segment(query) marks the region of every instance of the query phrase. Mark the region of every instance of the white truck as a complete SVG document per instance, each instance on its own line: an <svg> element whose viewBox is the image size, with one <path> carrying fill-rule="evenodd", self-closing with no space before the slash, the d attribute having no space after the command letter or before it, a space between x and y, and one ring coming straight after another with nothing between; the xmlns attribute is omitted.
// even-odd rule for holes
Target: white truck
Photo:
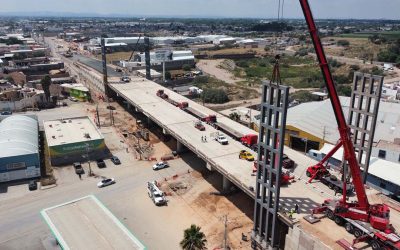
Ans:
<svg viewBox="0 0 400 250"><path fill-rule="evenodd" d="M223 135L219 134L221 135L217 135L215 138L216 141L223 145L227 145L228 143L228 142L227 138Z"/></svg>
<svg viewBox="0 0 400 250"><path fill-rule="evenodd" d="M146 183L148 184L147 190L148 188L148 194L150 198L151 198L155 205L159 206L168 204L167 203L167 199L166 199L164 194L158 187L155 180L154 182L150 182Z"/></svg>

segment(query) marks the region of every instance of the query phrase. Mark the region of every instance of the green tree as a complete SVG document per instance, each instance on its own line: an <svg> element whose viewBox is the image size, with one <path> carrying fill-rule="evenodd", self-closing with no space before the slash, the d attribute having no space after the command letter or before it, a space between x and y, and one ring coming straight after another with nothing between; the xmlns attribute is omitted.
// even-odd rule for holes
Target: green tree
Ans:
<svg viewBox="0 0 400 250"><path fill-rule="evenodd" d="M234 113L230 113L229 116L230 119L235 121L239 121L240 119L240 115L236 112L232 112Z"/></svg>
<svg viewBox="0 0 400 250"><path fill-rule="evenodd" d="M190 71L191 70L191 66L187 64L184 64L182 67L183 70L186 71Z"/></svg>
<svg viewBox="0 0 400 250"><path fill-rule="evenodd" d="M200 227L193 224L188 229L184 230L184 237L182 241L180 242L180 246L185 250L200 250L207 249L205 245L207 241L203 232L201 232L201 228Z"/></svg>
<svg viewBox="0 0 400 250"><path fill-rule="evenodd" d="M49 101L50 99L50 90L51 80L50 76L46 75L41 81L42 88L45 94L46 100Z"/></svg>
<svg viewBox="0 0 400 250"><path fill-rule="evenodd" d="M218 103L220 104L229 101L229 98L226 92L222 89L214 89L208 88L210 89L204 89L204 90L201 95L203 101L209 103Z"/></svg>

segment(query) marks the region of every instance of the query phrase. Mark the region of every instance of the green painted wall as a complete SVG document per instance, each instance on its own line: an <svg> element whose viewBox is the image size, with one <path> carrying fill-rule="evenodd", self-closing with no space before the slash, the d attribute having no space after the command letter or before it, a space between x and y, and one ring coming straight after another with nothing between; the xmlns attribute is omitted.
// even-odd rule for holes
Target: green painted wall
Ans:
<svg viewBox="0 0 400 250"><path fill-rule="evenodd" d="M99 140L94 140L86 142L82 142L66 144L62 145L54 146L50 147L50 156L53 157L63 157L61 156L71 155L82 154L86 153L86 148L87 148L86 144L89 144L89 149L92 153L92 151L103 150L106 148L106 143L105 145L104 139L97 139Z"/></svg>

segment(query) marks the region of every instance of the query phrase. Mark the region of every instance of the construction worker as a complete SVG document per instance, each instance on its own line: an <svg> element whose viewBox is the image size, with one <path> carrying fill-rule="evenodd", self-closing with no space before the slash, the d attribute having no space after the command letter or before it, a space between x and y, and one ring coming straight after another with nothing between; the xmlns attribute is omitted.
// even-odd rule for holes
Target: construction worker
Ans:
<svg viewBox="0 0 400 250"><path fill-rule="evenodd" d="M292 208L289 212L289 218L292 219L293 217L294 209Z"/></svg>
<svg viewBox="0 0 400 250"><path fill-rule="evenodd" d="M207 139L206 138L208 137L204 136L204 141L207 142Z"/></svg>
<svg viewBox="0 0 400 250"><path fill-rule="evenodd" d="M204 138L205 137L201 136L201 141L204 142Z"/></svg>
<svg viewBox="0 0 400 250"><path fill-rule="evenodd" d="M82 180L81 173L78 174L80 180Z"/></svg>
<svg viewBox="0 0 400 250"><path fill-rule="evenodd" d="M295 205L295 211L298 215L299 213L299 207L297 203Z"/></svg>

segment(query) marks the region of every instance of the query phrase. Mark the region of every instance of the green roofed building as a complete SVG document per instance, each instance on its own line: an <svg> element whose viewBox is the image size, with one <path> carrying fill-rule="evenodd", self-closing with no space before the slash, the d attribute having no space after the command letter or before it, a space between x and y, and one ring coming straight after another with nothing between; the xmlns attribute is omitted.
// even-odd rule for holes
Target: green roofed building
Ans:
<svg viewBox="0 0 400 250"><path fill-rule="evenodd" d="M147 249L97 198L92 195L84 197L42 210L41 214L61 248L65 250L73 249L96 250L107 250L111 249L118 250L143 250Z"/></svg>
<svg viewBox="0 0 400 250"><path fill-rule="evenodd" d="M51 164L54 166L72 164L72 163L90 160L94 160L106 158L110 156L110 152L106 146L103 136L92 121L87 117L80 117L56 120L44 121L43 124L45 131L47 145L49 152Z"/></svg>

